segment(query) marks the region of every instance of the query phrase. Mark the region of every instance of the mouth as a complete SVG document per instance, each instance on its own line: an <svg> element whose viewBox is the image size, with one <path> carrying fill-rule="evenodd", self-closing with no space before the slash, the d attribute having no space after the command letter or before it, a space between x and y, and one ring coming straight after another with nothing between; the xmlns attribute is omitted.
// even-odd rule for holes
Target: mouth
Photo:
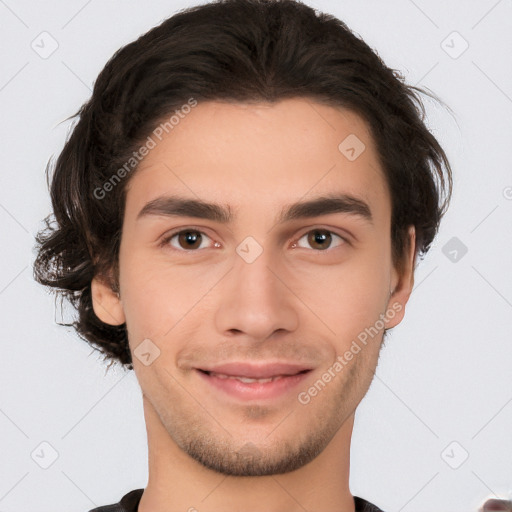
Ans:
<svg viewBox="0 0 512 512"><path fill-rule="evenodd" d="M311 371L306 369L301 371L296 374L290 375L276 375L271 377L261 378L257 378L249 377L234 375L228 375L211 371L202 370L198 370L209 376L221 379L235 379L241 382L246 383L256 383L254 382L262 383L273 382L276 380L285 378L290 377Z"/></svg>
<svg viewBox="0 0 512 512"><path fill-rule="evenodd" d="M231 364L217 367L213 369L195 368L202 381L212 388L237 399L248 400L276 399L293 391L303 381L313 369L288 365L267 365L258 367L239 364Z"/></svg>

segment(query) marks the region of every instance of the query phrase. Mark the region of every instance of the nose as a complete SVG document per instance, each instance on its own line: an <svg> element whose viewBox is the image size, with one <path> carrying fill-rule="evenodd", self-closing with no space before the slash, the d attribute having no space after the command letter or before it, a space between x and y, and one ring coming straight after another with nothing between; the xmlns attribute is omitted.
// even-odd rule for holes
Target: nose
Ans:
<svg viewBox="0 0 512 512"><path fill-rule="evenodd" d="M284 331L293 332L298 326L297 298L289 287L290 275L275 263L269 253L264 251L255 261L249 263L241 257L236 256L232 270L226 275L217 291L219 295L215 321L219 334L223 336L232 336L237 333L240 337L244 336L250 342L260 342L265 340L277 331Z"/></svg>

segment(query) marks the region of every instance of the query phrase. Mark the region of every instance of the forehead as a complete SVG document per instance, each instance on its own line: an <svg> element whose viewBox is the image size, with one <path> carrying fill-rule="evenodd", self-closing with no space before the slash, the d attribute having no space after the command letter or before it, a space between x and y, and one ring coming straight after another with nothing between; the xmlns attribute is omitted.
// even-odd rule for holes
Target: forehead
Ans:
<svg viewBox="0 0 512 512"><path fill-rule="evenodd" d="M150 135L154 143L128 184L127 209L140 206L160 195L177 194L248 207L253 203L264 204L270 209L299 200L338 192L359 197L371 204L378 214L385 215L390 208L389 193L373 140L367 125L359 115L345 109L330 107L305 98L296 98L273 103L241 103L209 102L199 103L186 114L181 116L178 123L163 125Z"/></svg>

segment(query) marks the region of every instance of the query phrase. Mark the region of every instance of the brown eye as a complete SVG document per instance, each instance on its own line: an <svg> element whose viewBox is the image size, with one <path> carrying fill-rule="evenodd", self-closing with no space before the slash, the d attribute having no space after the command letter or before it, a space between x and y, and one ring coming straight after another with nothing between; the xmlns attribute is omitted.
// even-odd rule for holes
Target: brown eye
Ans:
<svg viewBox="0 0 512 512"><path fill-rule="evenodd" d="M186 231L178 234L178 242L181 248L188 249L194 249L198 248L201 244L201 240L202 238L200 233L195 231Z"/></svg>
<svg viewBox="0 0 512 512"><path fill-rule="evenodd" d="M301 237L299 241L307 237L307 244L314 249L320 251L324 251L327 249L331 248L333 240L333 236L336 237L342 242L337 244L341 246L345 239L340 236L328 230L319 229L315 229L307 233Z"/></svg>
<svg viewBox="0 0 512 512"><path fill-rule="evenodd" d="M210 238L203 233L197 230L183 230L167 237L167 238L163 240L163 245L171 245L174 249L184 251L191 251L202 248L201 245L204 240L208 240Z"/></svg>

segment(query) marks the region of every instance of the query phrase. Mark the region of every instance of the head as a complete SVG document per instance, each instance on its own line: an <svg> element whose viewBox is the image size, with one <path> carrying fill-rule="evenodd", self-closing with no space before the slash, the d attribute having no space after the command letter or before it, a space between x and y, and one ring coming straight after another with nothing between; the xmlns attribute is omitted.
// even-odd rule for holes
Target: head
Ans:
<svg viewBox="0 0 512 512"><path fill-rule="evenodd" d="M429 250L452 191L450 167L443 149L425 126L419 90L409 86L339 20L294 1L226 0L184 10L116 52L97 78L91 99L80 109L76 125L55 164L51 184L53 215L39 236L35 278L70 300L77 310L76 331L107 358L135 370L145 396L176 444L204 465L227 474L258 475L290 471L307 463L323 450L366 393L374 373L385 332L401 322L412 287L416 260ZM309 370L294 402L286 395L274 402L239 403L213 393L204 381L204 372L218 364L230 362L292 361ZM287 409L296 418L268 437L269 426L277 424ZM209 394L210 413L190 397ZM243 454L248 439L257 450Z"/></svg>

